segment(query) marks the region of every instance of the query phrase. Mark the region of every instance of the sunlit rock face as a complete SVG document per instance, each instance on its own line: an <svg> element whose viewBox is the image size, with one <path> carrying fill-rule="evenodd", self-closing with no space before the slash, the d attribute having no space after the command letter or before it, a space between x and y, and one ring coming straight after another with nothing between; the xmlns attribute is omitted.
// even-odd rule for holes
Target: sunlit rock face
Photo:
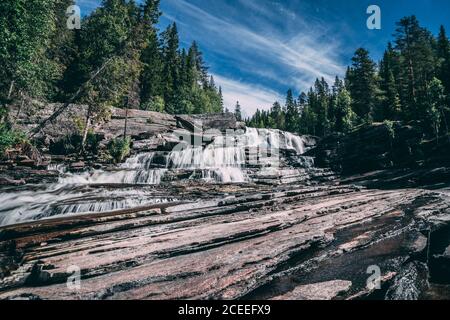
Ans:
<svg viewBox="0 0 450 320"><path fill-rule="evenodd" d="M173 201L177 198L157 195L152 190L152 186L179 183L232 184L271 183L290 183L308 178L304 168L311 168L312 158L301 157L308 148L306 138L277 130L246 128L223 131L200 132L191 140L192 133L183 129L148 138L152 145L145 148L141 139L140 148L148 151L137 152L120 165L96 170L88 168L81 172L71 172L70 167L63 164L49 164L48 171L58 171L60 178L56 183L46 183L7 190L0 195L0 225L5 225L66 215L108 212L140 207L157 203Z"/></svg>

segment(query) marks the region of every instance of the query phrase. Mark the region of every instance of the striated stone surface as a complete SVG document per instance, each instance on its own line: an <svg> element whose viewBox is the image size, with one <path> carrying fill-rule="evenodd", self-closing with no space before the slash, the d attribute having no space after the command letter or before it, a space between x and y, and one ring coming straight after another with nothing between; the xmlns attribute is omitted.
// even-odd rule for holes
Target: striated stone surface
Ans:
<svg viewBox="0 0 450 320"><path fill-rule="evenodd" d="M352 282L350 281L336 280L331 281L299 286L292 291L284 295L273 298L275 300L331 300L346 292L351 288Z"/></svg>
<svg viewBox="0 0 450 320"><path fill-rule="evenodd" d="M414 250L409 248L418 238L409 236L424 228L439 228L430 222L432 217L449 215L450 202L448 194L415 189L391 191L367 190L356 187L325 185L316 186L282 185L276 187L250 184L242 185L192 185L167 188L163 192L176 194L180 201L115 212L47 220L0 228L1 257L15 262L5 266L0 284L0 299L27 297L43 299L240 299L302 298L307 285L314 285L311 295L303 298L334 298L341 292L340 298L350 298L366 291L367 267L378 264L383 274L401 273ZM81 270L81 288L74 291L67 288L66 282L74 265ZM397 286L390 298L410 297L398 293ZM418 278L408 277L408 283L414 284ZM394 284L402 283L401 277L396 277ZM8 247L5 243L14 243L14 248Z"/></svg>
<svg viewBox="0 0 450 320"><path fill-rule="evenodd" d="M54 218L0 228L0 299L393 299L418 299L443 295L447 290L449 263L447 248L450 243L450 197L448 189L447 141L423 141L423 132L412 127L394 123L394 137L386 123L365 127L347 136L337 135L326 138L313 150L318 138L304 136L301 146L285 134L280 146L280 167L272 167L265 157L245 167L246 182L205 184L203 171L181 166L164 174L156 185L141 184L144 179L133 185L116 175L142 168L143 179L171 167L170 152L179 142L178 135L185 135L192 139L201 122L202 129L243 129L232 115L190 116L172 116L148 111L112 109L111 119L94 128L104 144L124 133L124 119L128 118L127 133L133 138L132 149L134 154L150 152L121 168L105 166L94 157L81 159L76 156L51 157L52 161L67 162L63 167L53 165L49 171L38 168L48 161L35 156L32 151L1 163L0 184L10 185L2 190L13 200L19 192L26 191L26 202L44 187L29 184L53 183L62 175L80 181L91 178L86 171L98 166L95 178L77 186L50 190L55 193L41 201L52 209L33 218ZM41 143L47 146L79 130L73 120L85 117L85 106L72 106L66 115L46 128ZM28 129L48 115L51 109L38 107L33 115L21 115L17 125ZM381 289L367 288L367 281L375 265L381 270ZM66 285L74 270L81 271L81 288L74 290ZM75 193L76 197L49 205L50 201L65 192ZM89 206L76 211L58 212L58 206ZM17 210L15 223L26 220L28 210ZM211 132L202 143L204 149L216 138ZM107 209L95 214L88 213L105 205ZM244 152L247 159L255 156L250 149ZM340 178L330 167L347 175ZM132 209L123 209L128 201L132 201ZM72 171L82 171L84 175L73 176ZM37 208L32 199L29 211Z"/></svg>

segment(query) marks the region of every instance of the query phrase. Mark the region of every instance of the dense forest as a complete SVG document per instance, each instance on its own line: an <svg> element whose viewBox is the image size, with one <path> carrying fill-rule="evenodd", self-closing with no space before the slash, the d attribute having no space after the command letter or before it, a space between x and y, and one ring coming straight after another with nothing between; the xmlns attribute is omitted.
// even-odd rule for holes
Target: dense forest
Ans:
<svg viewBox="0 0 450 320"><path fill-rule="evenodd" d="M100 6L81 21L81 29L70 30L67 26L67 8L74 4L74 0L15 0L0 2L0 123L0 151L25 138L23 133L13 131L8 115L9 107L14 104L25 107L35 101L87 104L89 108L89 115L96 118L108 116L109 107L132 108L177 114L215 113L224 111L222 92L209 74L198 44L194 41L189 48L181 48L177 27L175 22L162 31L157 28L161 14L158 0L146 0L139 4L132 0L103 0ZM324 136L334 132L348 132L363 124L387 121L416 121L436 136L448 132L448 121L450 113L450 43L443 26L437 37L421 26L415 16L402 18L397 24L393 42L388 44L382 60L378 63L372 60L368 51L361 47L356 52L343 80L337 77L332 85L318 78L308 92L303 92L297 97L292 90L288 90L285 105L276 101L269 111L258 110L255 115L246 121L250 127L275 128L301 134ZM238 102L234 111L238 121L243 120L241 107Z"/></svg>
<svg viewBox="0 0 450 320"><path fill-rule="evenodd" d="M361 125L376 122L404 121L408 122L415 121L435 135L448 134L448 121L450 114L450 43L443 26L437 38L421 26L415 15L401 19L397 24L394 42L388 44L383 57L379 63L374 62L365 48L359 48L352 59L352 65L348 68L344 79L337 78L331 86L323 78L317 80L307 93L303 92L296 99L292 90L288 91L286 101L283 106L277 101L269 111L258 110L254 116L247 120L248 125L263 128L275 128L303 134L322 136L335 132L348 132Z"/></svg>
<svg viewBox="0 0 450 320"><path fill-rule="evenodd" d="M222 90L216 87L213 77L209 75L199 47L195 41L188 49L180 48L178 31L175 23L168 26L166 30L160 31L157 26L161 13L158 0L145 0L140 6L134 0L103 0L100 7L81 20L81 29L70 30L67 26L67 8L74 4L74 0L15 0L0 2L0 98L1 144L5 145L14 140L9 131L7 118L9 105L14 104L26 105L32 100L51 102L70 102L90 105L91 114L106 114L110 105L122 108L133 108L177 114L206 113L221 112L223 108Z"/></svg>

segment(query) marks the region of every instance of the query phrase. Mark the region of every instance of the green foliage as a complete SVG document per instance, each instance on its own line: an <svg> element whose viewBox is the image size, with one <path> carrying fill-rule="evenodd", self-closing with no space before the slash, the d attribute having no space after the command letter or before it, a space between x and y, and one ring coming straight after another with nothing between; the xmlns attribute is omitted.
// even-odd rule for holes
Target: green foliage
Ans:
<svg viewBox="0 0 450 320"><path fill-rule="evenodd" d="M439 135L442 118L445 114L444 112L446 108L446 97L444 91L444 87L441 81L437 78L433 78L433 79L427 86L426 90L427 94L427 98L424 104L425 114L429 127L431 128L436 137L440 136Z"/></svg>
<svg viewBox="0 0 450 320"><path fill-rule="evenodd" d="M31 96L45 98L60 74L57 64L48 57L47 52L56 28L55 7L55 0L10 0L0 2L0 66L0 95L4 97L16 94L21 92Z"/></svg>
<svg viewBox="0 0 450 320"><path fill-rule="evenodd" d="M3 123L1 124L0 125L0 157L3 157L6 150L13 147L18 144L22 143L26 141L26 139L25 135L21 132L14 130L11 129L7 124Z"/></svg>
<svg viewBox="0 0 450 320"><path fill-rule="evenodd" d="M272 128L287 130L300 134L324 136L332 132L350 132L359 125L370 123L374 121L383 122L394 135L392 126L395 121L402 120L406 121L413 120L417 123L422 123L436 138L444 131L449 132L448 121L450 114L450 42L442 26L436 40L429 31L421 27L415 16L402 18L397 24L394 47L390 42L378 67L370 57L368 51L362 48L357 50L352 60L352 66L348 67L344 81L337 78L331 89L324 79L317 79L306 95L302 93L296 102L292 97L292 91L288 92L286 105L284 109L277 101L269 111L259 110L246 122L250 126Z"/></svg>
<svg viewBox="0 0 450 320"><path fill-rule="evenodd" d="M65 100L82 87L82 93L75 102L89 104L89 119L78 119L77 125L89 148L94 139L88 128L94 120L108 117L110 106L133 108L171 113L195 114L224 112L222 91L209 74L198 44L194 41L189 48L181 49L177 25L172 23L162 33L157 27L161 13L159 9L160 0L144 0L140 5L130 0L103 0L100 6L82 21L82 30L72 31L67 29L65 10L74 0L7 0L0 3L0 122L6 122L9 104L13 99L37 98L49 101ZM356 51L344 80L337 78L331 87L324 78L317 79L310 89L296 99L292 90L288 90L285 105L275 102L270 110L259 110L246 122L251 126L282 129L296 133L324 136L333 132L349 132L360 124L400 120L421 122L436 136L448 128L447 120L450 115L450 42L443 26L436 37L421 26L415 16L402 18L398 23L392 44L388 45L382 60L377 67L366 49L360 48ZM3 145L13 144L16 135L5 126L1 129ZM64 143L68 150L77 145L79 137L69 137ZM234 111L238 119L242 121L242 107L238 104Z"/></svg>
<svg viewBox="0 0 450 320"><path fill-rule="evenodd" d="M396 132L395 134L394 122L389 120L385 120L383 123L386 128L387 129L390 140L394 140L395 138Z"/></svg>
<svg viewBox="0 0 450 320"><path fill-rule="evenodd" d="M164 99L160 96L155 96L155 97L148 101L142 104L141 107L142 110L152 111L159 112L164 112L165 105L164 104Z"/></svg>
<svg viewBox="0 0 450 320"><path fill-rule="evenodd" d="M81 148L82 140L83 140L82 131L85 129L81 129L79 134L68 135L56 142L51 144L49 150L51 154L62 155L68 155L78 153ZM84 147L85 151L94 155L98 154L99 150L99 146L101 139L90 129L87 134L86 142Z"/></svg>
<svg viewBox="0 0 450 320"><path fill-rule="evenodd" d="M336 99L336 116L335 131L342 132L346 133L352 131L355 125L357 117L356 113L352 110L351 106L352 102L350 94L344 87L338 93Z"/></svg>
<svg viewBox="0 0 450 320"><path fill-rule="evenodd" d="M407 120L417 120L422 118L423 114L420 107L421 101L426 94L425 88L427 83L432 79L436 71L436 58L434 46L435 41L429 31L421 27L415 15L401 19L397 24L395 36L395 48L399 56L398 60L399 70L397 77L399 91L401 103L404 107L403 114L403 118Z"/></svg>
<svg viewBox="0 0 450 320"><path fill-rule="evenodd" d="M352 59L353 64L349 71L348 78L348 88L351 94L352 100L352 108L362 122L369 123L373 120L373 115L377 102L377 90L378 92L376 73L376 64L371 59L368 51L363 48L359 48Z"/></svg>
<svg viewBox="0 0 450 320"><path fill-rule="evenodd" d="M239 101L237 101L235 108L235 114L234 112L237 121L242 121L242 117L241 108Z"/></svg>
<svg viewBox="0 0 450 320"><path fill-rule="evenodd" d="M111 140L109 144L108 145L108 150L109 154L115 163L119 163L123 161L125 157L127 157L130 153L130 148L131 140L128 136L127 138L118 138Z"/></svg>

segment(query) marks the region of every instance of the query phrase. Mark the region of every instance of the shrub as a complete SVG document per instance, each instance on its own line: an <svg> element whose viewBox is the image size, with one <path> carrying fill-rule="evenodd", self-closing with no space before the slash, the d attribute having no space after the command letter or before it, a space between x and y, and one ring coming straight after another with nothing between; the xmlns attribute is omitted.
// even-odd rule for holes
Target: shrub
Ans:
<svg viewBox="0 0 450 320"><path fill-rule="evenodd" d="M4 124L0 124L0 156L3 157L6 150L16 145L26 141L26 137L25 134L16 130L11 129L7 124L3 123Z"/></svg>
<svg viewBox="0 0 450 320"><path fill-rule="evenodd" d="M86 145L85 147L86 151L90 152L95 155L98 154L100 141L99 137L97 136L93 130L89 130L87 136L86 141Z"/></svg>
<svg viewBox="0 0 450 320"><path fill-rule="evenodd" d="M393 121L385 120L383 123L385 126L388 132L389 137L391 140L395 139L395 132L394 123Z"/></svg>
<svg viewBox="0 0 450 320"><path fill-rule="evenodd" d="M108 145L108 150L109 154L115 163L118 163L123 161L125 157L129 155L130 151L130 148L131 140L128 136L127 138L118 138L111 140L109 144Z"/></svg>
<svg viewBox="0 0 450 320"><path fill-rule="evenodd" d="M142 104L140 108L143 110L150 111L160 112L163 113L165 108L165 105L164 100L162 97L158 96L154 98L147 102Z"/></svg>

